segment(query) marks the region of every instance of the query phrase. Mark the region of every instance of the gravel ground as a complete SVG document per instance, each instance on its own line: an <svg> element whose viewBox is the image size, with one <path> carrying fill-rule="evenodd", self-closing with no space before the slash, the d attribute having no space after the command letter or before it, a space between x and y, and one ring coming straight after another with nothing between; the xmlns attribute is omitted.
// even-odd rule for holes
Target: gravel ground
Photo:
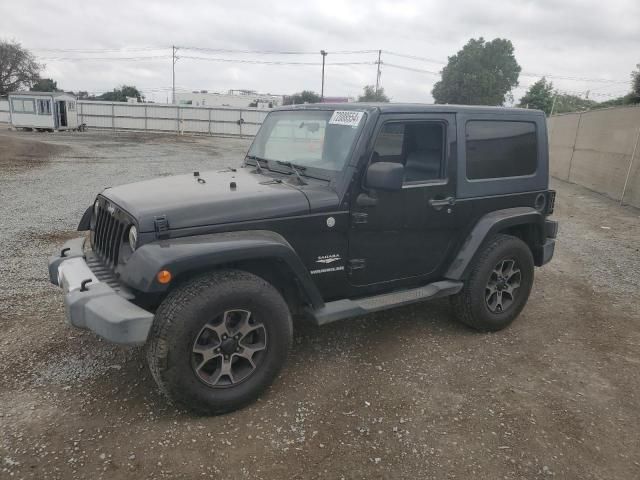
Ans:
<svg viewBox="0 0 640 480"><path fill-rule="evenodd" d="M212 418L196 417L169 406L159 394L146 367L142 350L108 345L89 333L65 326L61 293L47 282L46 257L73 232L84 209L102 187L150 177L237 164L249 142L239 139L103 133L47 134L0 132L0 322L0 478L435 478L640 478L640 378L640 311L640 211L624 207L575 185L557 182L556 218L562 223L555 261L539 270L528 306L513 327L496 334L477 334L454 322L445 300L397 309L323 327L297 326L290 362L274 386L255 404L239 412Z"/></svg>

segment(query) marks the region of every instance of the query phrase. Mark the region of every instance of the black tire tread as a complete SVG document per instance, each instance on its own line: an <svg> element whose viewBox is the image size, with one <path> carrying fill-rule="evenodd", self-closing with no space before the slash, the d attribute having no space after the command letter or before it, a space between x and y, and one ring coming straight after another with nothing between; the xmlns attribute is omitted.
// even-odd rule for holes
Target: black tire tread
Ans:
<svg viewBox="0 0 640 480"><path fill-rule="evenodd" d="M531 255L529 248L522 240L514 236L505 234L496 234L489 239L481 249L476 258L474 258L471 271L461 291L457 294L450 297L451 304L455 315L457 319L466 325L479 331L496 331L505 327L496 327L485 322L477 315L475 311L478 307L473 300L472 289L477 288L478 276L485 265L494 252L507 248L511 244L519 244L519 247L526 251ZM518 315L518 311L514 317Z"/></svg>
<svg viewBox="0 0 640 480"><path fill-rule="evenodd" d="M184 283L171 291L157 309L147 345L147 360L152 375L160 390L172 403L181 405L190 410L203 415L215 415L229 412L243 406L239 404L216 408L204 407L189 402L188 392L183 392L179 397L171 388L163 374L168 367L167 356L170 340L169 332L180 318L180 313L183 307L212 289L222 290L233 284L238 288L239 284L245 282L260 282L269 294L278 296L286 307L284 301L277 290L265 280L251 273L239 270L221 270L202 275ZM290 314L288 320L289 339L291 338L293 328ZM252 399L244 402L244 404L250 403Z"/></svg>

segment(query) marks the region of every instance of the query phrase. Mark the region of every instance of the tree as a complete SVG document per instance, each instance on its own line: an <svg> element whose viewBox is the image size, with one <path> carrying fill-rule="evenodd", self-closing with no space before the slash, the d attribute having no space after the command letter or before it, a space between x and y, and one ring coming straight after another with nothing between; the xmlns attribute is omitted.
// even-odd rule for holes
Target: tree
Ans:
<svg viewBox="0 0 640 480"><path fill-rule="evenodd" d="M299 104L312 103L320 103L321 99L320 95L315 92L308 90L303 90L302 92L296 93L290 96L285 97L283 103L285 105Z"/></svg>
<svg viewBox="0 0 640 480"><path fill-rule="evenodd" d="M43 66L37 63L35 57L27 50L22 47L19 43L6 41L0 41L0 95L5 95L10 92L28 88L39 78L39 73Z"/></svg>
<svg viewBox="0 0 640 480"><path fill-rule="evenodd" d="M628 103L627 98L627 96L620 96L615 98L601 102L599 102L593 107L594 109L607 108L619 106L622 106Z"/></svg>
<svg viewBox="0 0 640 480"><path fill-rule="evenodd" d="M118 102L126 102L128 97L135 97L138 101L142 101L143 96L137 88L134 86L123 85L119 88L115 88L110 92L106 92L97 97L96 100Z"/></svg>
<svg viewBox="0 0 640 480"><path fill-rule="evenodd" d="M384 92L384 88L378 88L377 93L373 85L368 85L363 88L364 93L358 99L359 102L379 102L388 103L390 100Z"/></svg>
<svg viewBox="0 0 640 480"><path fill-rule="evenodd" d="M590 110L598 106L598 102L592 101L594 100L584 99L575 95L557 93L556 102L554 108L554 113L566 113L580 111Z"/></svg>
<svg viewBox="0 0 640 480"><path fill-rule="evenodd" d="M472 39L456 54L448 58L448 63L442 71L442 79L435 84L432 91L435 103L447 103L477 105L502 105L508 97L511 90L518 85L518 79L521 69L514 55L514 48L510 40L497 38L487 43L481 36L478 40Z"/></svg>
<svg viewBox="0 0 640 480"><path fill-rule="evenodd" d="M518 106L524 108L529 108L543 110L546 115L550 115L556 93L553 88L552 82L547 82L546 78L542 77L541 79L534 83L520 100Z"/></svg>
<svg viewBox="0 0 640 480"><path fill-rule="evenodd" d="M626 103L640 103L640 64L635 65L637 69L631 73L632 81L632 89L631 93L627 96L628 102Z"/></svg>
<svg viewBox="0 0 640 480"><path fill-rule="evenodd" d="M39 78L30 88L31 91L46 92L55 92L60 90L57 87L57 82L49 78Z"/></svg>
<svg viewBox="0 0 640 480"><path fill-rule="evenodd" d="M86 91L79 91L76 93L75 94L78 100L94 100L96 99L94 95L88 95L90 94Z"/></svg>

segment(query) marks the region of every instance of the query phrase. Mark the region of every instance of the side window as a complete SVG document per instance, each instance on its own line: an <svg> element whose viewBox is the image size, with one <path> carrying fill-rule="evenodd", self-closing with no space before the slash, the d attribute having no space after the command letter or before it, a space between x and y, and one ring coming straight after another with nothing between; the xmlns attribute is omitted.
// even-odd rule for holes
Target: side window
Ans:
<svg viewBox="0 0 640 480"><path fill-rule="evenodd" d="M51 113L50 104L50 100L45 100L39 99L38 101L37 99L38 114L43 115L50 115Z"/></svg>
<svg viewBox="0 0 640 480"><path fill-rule="evenodd" d="M24 106L22 110L26 113L35 113L35 101L31 99L26 99L22 101Z"/></svg>
<svg viewBox="0 0 640 480"><path fill-rule="evenodd" d="M445 178L445 147L444 124L437 122L391 122L384 125L377 137L371 162L393 162L402 163L405 167L405 183L423 182Z"/></svg>
<svg viewBox="0 0 640 480"><path fill-rule="evenodd" d="M373 161L376 162L380 161L385 162L402 162L402 157L404 138L404 133L405 125L402 123L386 123L378 135L374 148L374 156Z"/></svg>
<svg viewBox="0 0 640 480"><path fill-rule="evenodd" d="M536 125L532 122L506 121L492 121L479 120L466 122L466 174L468 179L472 180L523 176L535 173L537 166L537 146Z"/></svg>
<svg viewBox="0 0 640 480"><path fill-rule="evenodd" d="M13 112L17 113L21 113L24 112L23 100L19 99L12 99L12 106Z"/></svg>

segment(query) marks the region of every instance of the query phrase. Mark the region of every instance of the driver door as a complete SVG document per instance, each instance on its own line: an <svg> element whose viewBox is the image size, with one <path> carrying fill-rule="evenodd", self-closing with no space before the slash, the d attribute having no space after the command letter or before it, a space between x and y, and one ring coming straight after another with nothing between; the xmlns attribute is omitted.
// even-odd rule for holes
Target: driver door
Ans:
<svg viewBox="0 0 640 480"><path fill-rule="evenodd" d="M349 236L349 279L354 288L395 282L414 283L425 283L439 276L451 248L460 232L458 209L455 203L455 150L456 132L454 114L418 114L410 117L388 115L381 118L369 164L380 161L402 163L405 170L402 188L396 191L372 191L366 187L366 173L360 190L352 202L351 212L352 226Z"/></svg>

